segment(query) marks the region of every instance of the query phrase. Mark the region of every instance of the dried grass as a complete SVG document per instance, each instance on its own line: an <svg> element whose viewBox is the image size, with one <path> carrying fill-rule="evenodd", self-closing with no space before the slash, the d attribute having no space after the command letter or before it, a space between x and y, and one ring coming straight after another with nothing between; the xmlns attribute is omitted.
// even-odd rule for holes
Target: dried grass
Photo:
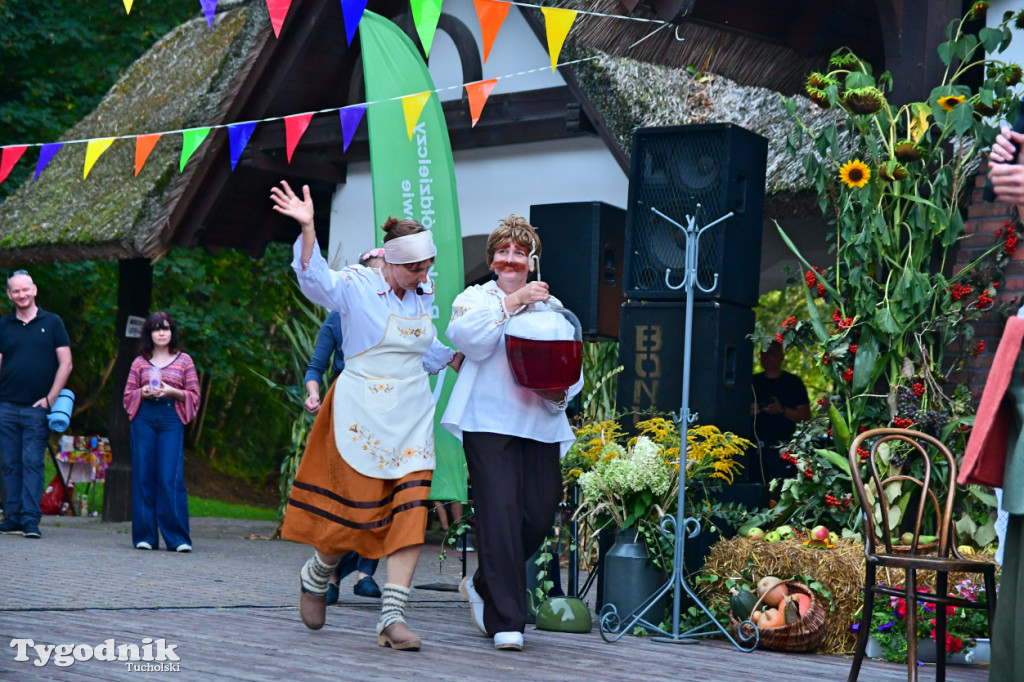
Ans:
<svg viewBox="0 0 1024 682"><path fill-rule="evenodd" d="M860 616L864 575L864 549L862 544L849 540L839 540L832 550L805 546L798 540L789 539L771 543L740 538L720 541L713 546L702 571L723 578L750 579L754 582L769 574L785 579L809 575L832 594L834 610L827 611L826 634L818 653L836 655L853 653L857 635L849 628ZM700 582L700 589L708 602L727 607L729 593L722 579L713 583ZM904 571L881 569L878 581L890 585L903 584ZM935 573L931 572L918 572L919 585L934 586ZM979 575L952 573L949 579L950 586L968 577L977 579ZM968 558L990 562L994 560L991 552Z"/></svg>

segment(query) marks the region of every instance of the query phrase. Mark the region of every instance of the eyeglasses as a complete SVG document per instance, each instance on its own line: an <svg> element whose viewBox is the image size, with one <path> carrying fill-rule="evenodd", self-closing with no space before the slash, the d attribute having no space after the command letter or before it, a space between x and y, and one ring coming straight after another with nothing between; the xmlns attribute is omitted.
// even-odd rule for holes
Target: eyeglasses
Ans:
<svg viewBox="0 0 1024 682"><path fill-rule="evenodd" d="M163 325L158 325L153 327L152 330L154 331L167 330L171 330L170 326L166 324L161 324Z"/></svg>

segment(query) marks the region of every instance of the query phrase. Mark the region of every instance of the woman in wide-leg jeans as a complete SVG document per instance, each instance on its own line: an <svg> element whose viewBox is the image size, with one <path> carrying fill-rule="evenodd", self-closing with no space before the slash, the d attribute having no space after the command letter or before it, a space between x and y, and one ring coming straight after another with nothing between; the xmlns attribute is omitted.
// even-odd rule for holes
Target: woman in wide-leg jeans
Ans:
<svg viewBox="0 0 1024 682"><path fill-rule="evenodd" d="M139 355L133 362L124 393L124 406L131 420L131 451L133 472L132 541L136 549L149 550L158 547L158 529L168 549L180 552L191 552L186 488L184 482L184 426L196 416L199 404L199 385L195 367L190 357L179 349L176 324L165 312L150 314L143 325Z"/></svg>

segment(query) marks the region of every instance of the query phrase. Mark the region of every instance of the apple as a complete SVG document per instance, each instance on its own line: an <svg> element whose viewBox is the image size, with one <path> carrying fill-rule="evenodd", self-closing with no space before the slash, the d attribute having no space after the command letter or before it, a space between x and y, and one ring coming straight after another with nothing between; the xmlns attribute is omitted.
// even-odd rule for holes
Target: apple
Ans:
<svg viewBox="0 0 1024 682"><path fill-rule="evenodd" d="M835 533L830 531L829 536L829 542L832 544L836 544L839 540L839 536Z"/></svg>
<svg viewBox="0 0 1024 682"><path fill-rule="evenodd" d="M775 530L767 532L764 537L765 541L770 543L777 542L782 540L782 536Z"/></svg>
<svg viewBox="0 0 1024 682"><path fill-rule="evenodd" d="M906 545L912 545L914 538L914 534L908 531L904 533L900 536L900 540L901 544Z"/></svg>
<svg viewBox="0 0 1024 682"><path fill-rule="evenodd" d="M775 531L783 538L790 537L793 533L793 527L786 525L776 528Z"/></svg>
<svg viewBox="0 0 1024 682"><path fill-rule="evenodd" d="M824 541L828 541L830 534L827 528L821 525L819 525L810 530L810 537L815 540Z"/></svg>
<svg viewBox="0 0 1024 682"><path fill-rule="evenodd" d="M753 527L746 532L746 537L751 540L760 540L764 538L765 534L763 530L757 527Z"/></svg>

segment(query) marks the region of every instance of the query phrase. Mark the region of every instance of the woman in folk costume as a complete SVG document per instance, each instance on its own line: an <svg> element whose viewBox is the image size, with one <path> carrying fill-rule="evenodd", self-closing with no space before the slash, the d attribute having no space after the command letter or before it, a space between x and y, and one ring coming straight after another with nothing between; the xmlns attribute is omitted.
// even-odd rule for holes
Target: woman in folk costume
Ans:
<svg viewBox="0 0 1024 682"><path fill-rule="evenodd" d="M1024 623L1022 616L1024 605L1024 428L1024 333L1024 307L1008 320L990 369L958 478L960 485L971 483L1003 488L1001 507L1009 516L1003 547L1003 559L995 621L991 626L991 662L989 676L991 682L1017 682L1024 679ZM1024 145L1024 136L1005 127L991 150L989 177L998 200L1016 204L1018 211L1024 210L1024 170L1011 143Z"/></svg>
<svg viewBox="0 0 1024 682"><path fill-rule="evenodd" d="M303 231L294 248L293 266L302 291L309 299L341 314L345 367L327 393L315 421L291 491L282 532L283 538L312 545L316 550L300 571L300 615L307 628L320 629L325 621L327 585L340 556L352 551L369 560L386 556L387 583L382 589L382 612L377 625L378 645L417 651L422 641L405 625L404 610L426 527L430 486L434 466L433 405L427 372L435 373L449 363L456 370L463 357L437 341L429 312L433 303L433 286L427 275L437 253L430 233L416 221L390 218L384 226L385 265L378 271L357 265L333 272L322 256L314 233L313 206L308 187L298 197L284 180L270 191L274 210L297 221Z"/></svg>
<svg viewBox="0 0 1024 682"><path fill-rule="evenodd" d="M486 258L497 280L470 287L456 298L446 335L467 355L441 423L463 442L474 498L479 565L477 571L463 580L459 590L470 602L473 621L482 632L492 637L496 649L521 650L526 620L526 560L539 548L552 527L562 491L560 460L575 438L565 413L566 401L582 390L582 377L567 391L541 393L517 385L506 357L504 323L524 306L552 299L545 281L526 282L534 266L529 254L540 254L540 239L524 218L512 215L502 221L486 241Z"/></svg>

